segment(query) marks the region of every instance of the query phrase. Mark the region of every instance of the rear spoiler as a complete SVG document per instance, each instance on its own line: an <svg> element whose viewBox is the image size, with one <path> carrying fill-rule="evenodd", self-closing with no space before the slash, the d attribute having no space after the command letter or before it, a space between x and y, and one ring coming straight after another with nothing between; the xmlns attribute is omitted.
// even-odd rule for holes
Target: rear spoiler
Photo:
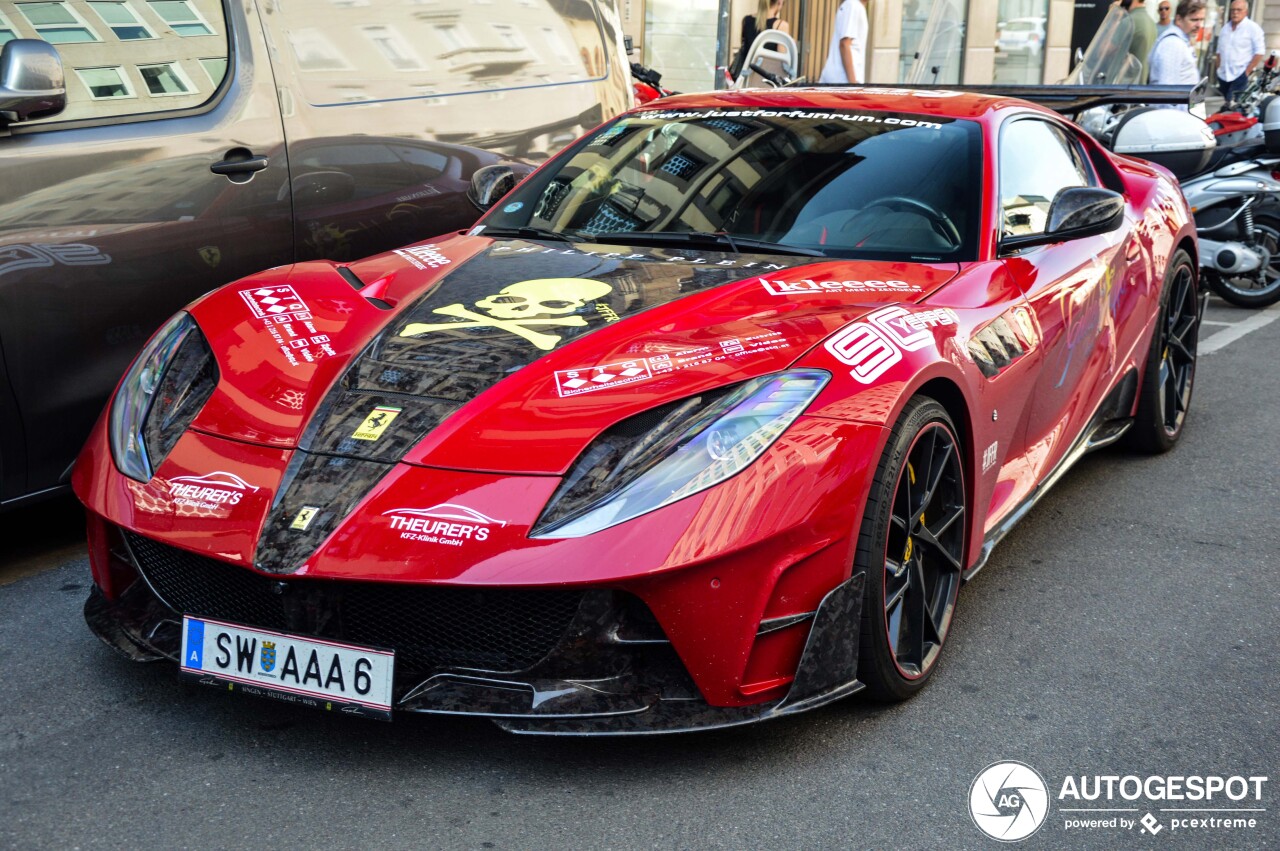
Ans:
<svg viewBox="0 0 1280 851"><path fill-rule="evenodd" d="M926 87L915 87L902 84L867 84L856 87L860 90L888 89L899 92L915 88L1017 98L1027 100L1071 117L1094 107L1117 104L1142 105L1173 105L1188 106L1204 101L1204 81L1199 85L1124 85L1098 86L990 84L976 85L942 85Z"/></svg>

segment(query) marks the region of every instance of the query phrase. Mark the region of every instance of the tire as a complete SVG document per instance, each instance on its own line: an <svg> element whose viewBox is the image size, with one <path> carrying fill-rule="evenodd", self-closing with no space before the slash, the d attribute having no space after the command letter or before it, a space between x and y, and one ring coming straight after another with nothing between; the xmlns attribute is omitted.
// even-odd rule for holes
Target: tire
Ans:
<svg viewBox="0 0 1280 851"><path fill-rule="evenodd" d="M1261 284L1256 279L1245 277L1230 278L1218 272L1213 290L1227 302L1240 307L1255 309L1265 307L1280 301L1280 218L1268 213L1255 214L1254 228L1256 239L1271 252L1271 259L1263 274L1266 284Z"/></svg>
<svg viewBox="0 0 1280 851"><path fill-rule="evenodd" d="M857 672L871 698L887 702L903 701L922 689L934 671L951 624L967 540L968 518L961 447L955 426L945 409L933 399L921 396L911 399L893 428L875 474L857 543L854 570L865 571L866 580Z"/></svg>
<svg viewBox="0 0 1280 851"><path fill-rule="evenodd" d="M1182 432L1191 399L1197 357L1201 302L1195 267L1185 251L1179 250L1174 255L1166 273L1152 344L1145 363L1135 419L1125 437L1130 448L1147 453L1164 453L1176 444Z"/></svg>

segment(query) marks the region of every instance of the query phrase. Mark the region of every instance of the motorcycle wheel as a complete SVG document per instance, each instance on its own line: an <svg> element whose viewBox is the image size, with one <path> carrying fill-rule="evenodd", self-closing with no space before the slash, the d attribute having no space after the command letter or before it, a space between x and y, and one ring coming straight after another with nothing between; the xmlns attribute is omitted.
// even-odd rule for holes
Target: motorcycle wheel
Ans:
<svg viewBox="0 0 1280 851"><path fill-rule="evenodd" d="M1262 279L1242 276L1230 277L1218 273L1205 276L1212 289L1227 302L1240 307L1251 308L1263 308L1280 301L1280 218L1267 214L1255 215L1254 228L1256 240L1271 252L1271 259L1268 266L1262 273Z"/></svg>

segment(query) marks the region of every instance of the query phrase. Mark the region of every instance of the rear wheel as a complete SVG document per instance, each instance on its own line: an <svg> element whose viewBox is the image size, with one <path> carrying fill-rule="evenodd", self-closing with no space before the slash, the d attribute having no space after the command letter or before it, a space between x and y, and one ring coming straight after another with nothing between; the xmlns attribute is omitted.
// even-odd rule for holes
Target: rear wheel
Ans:
<svg viewBox="0 0 1280 851"><path fill-rule="evenodd" d="M1180 437L1191 400L1197 358L1201 303L1195 268L1187 254L1179 249L1170 263L1161 297L1161 303L1151 347L1143 373L1141 393L1134 422L1127 435L1129 446L1142 451L1157 453L1170 450Z"/></svg>
<svg viewBox="0 0 1280 851"><path fill-rule="evenodd" d="M1262 308L1280 301L1280 219L1268 214L1259 214L1255 217L1254 228L1256 244L1270 252L1270 262L1253 277L1229 277L1218 273L1213 290L1226 301L1237 306L1249 308Z"/></svg>
<svg viewBox="0 0 1280 851"><path fill-rule="evenodd" d="M865 570L867 578L859 654L859 676L871 697L886 701L903 701L918 692L932 674L949 631L959 588L967 534L964 478L960 444L954 424L941 404L926 397L912 398L893 429L877 470L858 539L855 570Z"/></svg>

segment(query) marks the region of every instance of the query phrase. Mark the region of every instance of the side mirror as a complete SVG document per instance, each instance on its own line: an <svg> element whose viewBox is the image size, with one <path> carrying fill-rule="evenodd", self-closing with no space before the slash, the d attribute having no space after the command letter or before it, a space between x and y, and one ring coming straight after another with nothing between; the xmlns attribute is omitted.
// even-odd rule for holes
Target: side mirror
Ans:
<svg viewBox="0 0 1280 851"><path fill-rule="evenodd" d="M6 42L0 52L0 123L18 122L55 115L66 107L66 94L63 67L56 49L48 42L32 39L17 39Z"/></svg>
<svg viewBox="0 0 1280 851"><path fill-rule="evenodd" d="M1122 223L1125 204L1123 196L1111 190L1091 187L1073 187L1061 190L1051 203L1048 216L1047 233L1057 237L1067 239L1080 238L1114 231Z"/></svg>
<svg viewBox="0 0 1280 851"><path fill-rule="evenodd" d="M1051 203L1044 233L1005 237L1000 244L1001 250L1014 250L1066 240L1078 239L1110 232L1119 227L1123 220L1125 205L1124 197L1118 193L1107 189L1091 187L1069 187L1059 191Z"/></svg>
<svg viewBox="0 0 1280 851"><path fill-rule="evenodd" d="M518 181L517 175L511 166L503 164L495 164L480 168L473 173L467 195L468 199L481 211L487 211L494 203L513 189Z"/></svg>

